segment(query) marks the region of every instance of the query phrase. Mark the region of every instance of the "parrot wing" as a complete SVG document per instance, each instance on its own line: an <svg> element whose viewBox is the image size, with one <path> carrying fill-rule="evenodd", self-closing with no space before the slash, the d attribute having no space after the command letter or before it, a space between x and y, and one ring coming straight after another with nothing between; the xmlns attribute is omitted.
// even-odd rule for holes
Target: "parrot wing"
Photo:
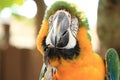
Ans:
<svg viewBox="0 0 120 80"><path fill-rule="evenodd" d="M118 54L115 49L111 48L106 52L105 58L106 64L107 73L106 80L119 80L119 59Z"/></svg>

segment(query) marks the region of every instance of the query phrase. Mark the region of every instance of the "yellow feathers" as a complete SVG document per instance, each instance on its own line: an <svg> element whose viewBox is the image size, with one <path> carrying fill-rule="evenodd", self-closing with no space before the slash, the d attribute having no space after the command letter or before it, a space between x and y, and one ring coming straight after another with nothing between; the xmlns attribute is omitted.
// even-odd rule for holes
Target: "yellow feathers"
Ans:
<svg viewBox="0 0 120 80"><path fill-rule="evenodd" d="M44 52L44 51L42 43L43 40L48 33L48 27L49 25L47 20L44 20L42 24L41 28L37 37L37 42L36 40L37 44L37 48L43 56Z"/></svg>
<svg viewBox="0 0 120 80"><path fill-rule="evenodd" d="M90 52L91 54L92 50L92 46L87 34L87 29L84 27L80 27L77 35L77 39L79 44L79 46L81 49L81 51L85 51L85 54L87 54ZM88 53L86 53L86 52L87 52Z"/></svg>

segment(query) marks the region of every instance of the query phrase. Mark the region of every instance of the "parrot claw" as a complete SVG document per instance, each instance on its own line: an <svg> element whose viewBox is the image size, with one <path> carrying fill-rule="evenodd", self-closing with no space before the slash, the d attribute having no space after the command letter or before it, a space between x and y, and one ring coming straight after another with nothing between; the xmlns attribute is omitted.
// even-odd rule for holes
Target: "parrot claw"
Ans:
<svg viewBox="0 0 120 80"><path fill-rule="evenodd" d="M44 62L41 70L41 71L39 80L44 80L45 79L46 80L52 80L53 76L56 72L56 68L53 67L49 65L45 65L45 64ZM44 78L44 79L43 79L43 78Z"/></svg>
<svg viewBox="0 0 120 80"><path fill-rule="evenodd" d="M56 71L56 69L49 65L47 66L47 70L45 74L45 79L48 80L52 80L53 78L53 76Z"/></svg>
<svg viewBox="0 0 120 80"><path fill-rule="evenodd" d="M46 66L43 62L43 64L40 74L39 80L42 80L43 76L44 78L45 73L47 70Z"/></svg>

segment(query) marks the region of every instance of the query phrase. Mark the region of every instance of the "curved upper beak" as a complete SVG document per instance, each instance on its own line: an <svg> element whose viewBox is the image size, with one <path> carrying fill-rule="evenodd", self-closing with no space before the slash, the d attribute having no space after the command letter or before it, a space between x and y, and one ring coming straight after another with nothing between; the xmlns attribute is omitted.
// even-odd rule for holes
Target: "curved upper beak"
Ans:
<svg viewBox="0 0 120 80"><path fill-rule="evenodd" d="M54 19L52 29L50 30L52 30L50 39L52 44L56 47L63 47L67 45L69 40L69 34L68 29L70 25L70 22L68 17L67 14L66 14L63 12L59 12Z"/></svg>

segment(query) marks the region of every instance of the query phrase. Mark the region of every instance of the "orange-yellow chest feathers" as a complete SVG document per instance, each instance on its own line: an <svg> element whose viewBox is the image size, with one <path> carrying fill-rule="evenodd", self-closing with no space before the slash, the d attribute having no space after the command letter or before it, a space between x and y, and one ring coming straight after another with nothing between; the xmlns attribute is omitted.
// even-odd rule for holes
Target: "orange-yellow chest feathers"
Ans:
<svg viewBox="0 0 120 80"><path fill-rule="evenodd" d="M77 35L77 39L79 44L80 49L80 53L79 51L80 55L75 59L71 60L67 60L61 59L61 60L60 64L57 67L57 71L55 75L54 74L54 78L58 78L54 80L104 80L105 78L105 66L103 61L101 57L95 53L93 53L91 43L89 39L88 38L87 31L85 27L80 27ZM57 63L53 63L54 66Z"/></svg>

